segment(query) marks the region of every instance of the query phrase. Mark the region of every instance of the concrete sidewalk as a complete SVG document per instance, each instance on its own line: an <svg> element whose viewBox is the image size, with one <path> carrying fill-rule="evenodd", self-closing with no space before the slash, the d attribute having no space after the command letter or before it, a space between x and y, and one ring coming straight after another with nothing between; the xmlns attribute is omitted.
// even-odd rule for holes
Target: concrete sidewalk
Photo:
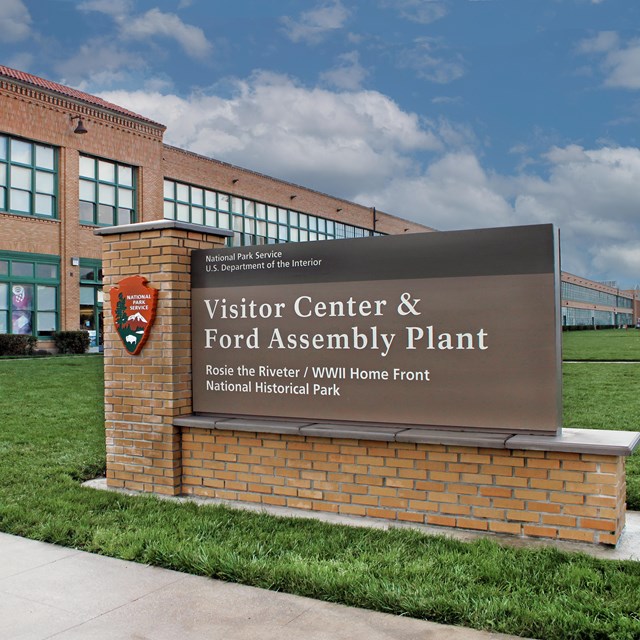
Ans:
<svg viewBox="0 0 640 640"><path fill-rule="evenodd" d="M330 639L359 640L506 640L514 637L442 625L317 601L311 599L223 582L110 558L0 533L0 640L201 640L205 639L244 640Z"/></svg>

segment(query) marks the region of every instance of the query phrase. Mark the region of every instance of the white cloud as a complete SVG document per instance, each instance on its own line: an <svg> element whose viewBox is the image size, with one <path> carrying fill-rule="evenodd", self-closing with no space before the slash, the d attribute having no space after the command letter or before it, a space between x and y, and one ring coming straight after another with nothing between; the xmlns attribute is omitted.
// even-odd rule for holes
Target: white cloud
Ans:
<svg viewBox="0 0 640 640"><path fill-rule="evenodd" d="M339 56L339 64L335 67L321 74L321 79L327 84L343 90L354 90L359 89L369 72L361 65L359 59L359 55L357 51L353 51Z"/></svg>
<svg viewBox="0 0 640 640"><path fill-rule="evenodd" d="M123 37L138 41L142 39L150 39L156 36L160 36L175 40L190 57L203 59L209 56L212 50L212 45L207 39L202 29L195 26L186 24L175 14L162 12L158 9L154 8L141 15L132 18L121 24L121 32Z"/></svg>
<svg viewBox="0 0 640 640"><path fill-rule="evenodd" d="M402 111L391 99L375 91L351 91L333 92L323 89L302 87L283 76L261 73L245 81L237 81L234 94L229 100L203 91L184 98L173 95L118 91L103 93L103 97L167 125L166 142L324 191L349 197L361 190L385 182L395 174L404 174L411 171L413 152L442 148L440 138L414 114Z"/></svg>
<svg viewBox="0 0 640 640"><path fill-rule="evenodd" d="M284 26L287 37L294 42L305 42L309 44L316 44L320 42L331 33L342 28L349 17L349 12L342 4L340 0L333 0L332 2L324 3L316 8L302 13L297 20L289 16L283 16L280 21Z"/></svg>
<svg viewBox="0 0 640 640"><path fill-rule="evenodd" d="M29 12L22 0L3 0L0 3L0 42L9 43L14 43L23 41L31 36L31 26L32 20Z"/></svg>
<svg viewBox="0 0 640 640"><path fill-rule="evenodd" d="M444 17L448 12L446 3L441 0L381 0L380 6L384 8L392 8L398 10L401 17L420 24L428 24L436 21Z"/></svg>
<svg viewBox="0 0 640 640"><path fill-rule="evenodd" d="M142 15L133 13L133 3L129 0L87 0L78 4L78 9L85 11L92 11L109 15L115 22L118 27L118 40L137 42L153 40L157 37L163 37L176 41L188 56L198 59L206 59L211 53L213 48L201 28L187 24L176 14L163 12L156 8L151 9Z"/></svg>
<svg viewBox="0 0 640 640"><path fill-rule="evenodd" d="M579 43L578 49L580 53L600 56L600 67L605 75L605 86L635 90L640 89L640 39L632 39L623 45L617 33L609 31L604 31L591 38L585 39Z"/></svg>
<svg viewBox="0 0 640 640"><path fill-rule="evenodd" d="M439 42L431 38L423 37L415 40L412 47L401 51L397 59L397 63L400 67L413 69L419 77L440 84L449 83L463 76L465 71L463 58L458 53L447 58L440 54L443 48Z"/></svg>

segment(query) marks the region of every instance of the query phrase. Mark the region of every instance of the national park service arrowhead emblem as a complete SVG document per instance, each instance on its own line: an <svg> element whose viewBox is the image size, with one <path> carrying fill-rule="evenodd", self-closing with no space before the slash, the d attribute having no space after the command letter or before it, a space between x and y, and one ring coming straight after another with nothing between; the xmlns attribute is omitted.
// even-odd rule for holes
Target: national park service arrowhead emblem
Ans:
<svg viewBox="0 0 640 640"><path fill-rule="evenodd" d="M116 329L125 348L131 355L138 355L148 337L155 318L157 304L158 290L147 285L147 279L139 275L126 277L110 290L111 309Z"/></svg>

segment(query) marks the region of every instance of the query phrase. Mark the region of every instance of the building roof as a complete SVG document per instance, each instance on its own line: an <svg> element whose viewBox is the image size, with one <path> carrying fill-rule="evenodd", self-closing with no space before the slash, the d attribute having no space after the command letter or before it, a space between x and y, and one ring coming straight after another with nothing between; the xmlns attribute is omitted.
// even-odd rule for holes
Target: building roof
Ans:
<svg viewBox="0 0 640 640"><path fill-rule="evenodd" d="M165 129L165 126L150 119L112 103L106 101L98 97L70 87L38 77L28 73L0 65L0 76L14 80L67 97L71 99L86 103L91 106L112 111L122 115L128 117L154 125Z"/></svg>

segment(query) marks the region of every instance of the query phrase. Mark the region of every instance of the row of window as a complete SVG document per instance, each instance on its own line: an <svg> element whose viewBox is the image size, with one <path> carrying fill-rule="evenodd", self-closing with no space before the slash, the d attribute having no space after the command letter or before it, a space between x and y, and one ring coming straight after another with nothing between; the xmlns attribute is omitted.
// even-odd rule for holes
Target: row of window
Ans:
<svg viewBox="0 0 640 640"><path fill-rule="evenodd" d="M164 185L164 218L230 230L234 234L229 244L236 246L285 242L297 242L381 235L367 229L284 208L274 206L166 179ZM57 218L57 155L54 147L0 135L0 211L49 218ZM132 166L80 154L79 165L79 206L81 223L102 226L110 226L128 224L136 221L137 178L135 170Z"/></svg>
<svg viewBox="0 0 640 640"><path fill-rule="evenodd" d="M59 281L60 259L56 256L44 256L4 253L0 252L0 333L27 334L46 336L57 330L59 323Z"/></svg>
<svg viewBox="0 0 640 640"><path fill-rule="evenodd" d="M164 218L225 229L235 232L231 244L235 246L240 246L286 242L300 242L330 239L351 238L375 235L381 235L364 228L342 223L290 209L270 205L260 202L170 180L164 180Z"/></svg>
<svg viewBox="0 0 640 640"><path fill-rule="evenodd" d="M573 283L565 282L561 282L561 293L562 299L572 301L590 303L622 308L632 308L633 302L631 298L601 291Z"/></svg>
<svg viewBox="0 0 640 640"><path fill-rule="evenodd" d="M611 311L594 310L568 307L564 307L562 311L562 322L563 326L613 326L632 325L633 321L633 314L629 313L615 313Z"/></svg>

